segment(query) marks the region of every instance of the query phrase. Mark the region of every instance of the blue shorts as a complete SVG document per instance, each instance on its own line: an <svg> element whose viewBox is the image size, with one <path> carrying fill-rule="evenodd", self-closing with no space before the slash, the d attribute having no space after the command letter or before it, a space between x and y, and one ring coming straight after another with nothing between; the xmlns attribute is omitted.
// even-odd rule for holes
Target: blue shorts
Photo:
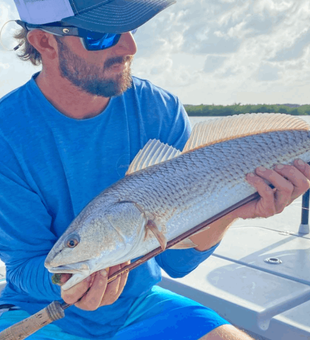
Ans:
<svg viewBox="0 0 310 340"><path fill-rule="evenodd" d="M179 340L183 339L190 340L196 340L219 326L229 323L212 310L194 301L157 286L154 286L150 292L137 299L130 309L127 320L111 340ZM65 332L57 326L50 324L28 337L29 340L80 340L85 338L78 337ZM0 331L28 317L28 313L21 310L11 310L3 313L0 317ZM68 333L70 330L70 325L68 325Z"/></svg>

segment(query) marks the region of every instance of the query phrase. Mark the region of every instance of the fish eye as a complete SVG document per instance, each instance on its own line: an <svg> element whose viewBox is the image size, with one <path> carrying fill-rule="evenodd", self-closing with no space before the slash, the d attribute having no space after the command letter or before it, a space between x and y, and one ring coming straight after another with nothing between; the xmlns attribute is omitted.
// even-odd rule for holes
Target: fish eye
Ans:
<svg viewBox="0 0 310 340"><path fill-rule="evenodd" d="M70 248L74 248L78 243L79 242L75 239L72 239L67 242L67 246Z"/></svg>
<svg viewBox="0 0 310 340"><path fill-rule="evenodd" d="M72 235L67 239L66 244L68 248L72 248L76 247L79 243L80 240L78 236L76 235Z"/></svg>

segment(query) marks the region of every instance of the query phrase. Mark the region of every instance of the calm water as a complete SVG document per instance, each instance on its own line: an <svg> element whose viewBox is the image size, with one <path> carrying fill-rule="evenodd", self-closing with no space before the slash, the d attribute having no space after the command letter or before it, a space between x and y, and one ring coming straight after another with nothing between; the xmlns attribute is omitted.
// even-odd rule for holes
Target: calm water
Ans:
<svg viewBox="0 0 310 340"><path fill-rule="evenodd" d="M217 118L219 117L190 117L190 119L192 126L197 123L201 121L213 119ZM310 125L310 116L296 116L304 120Z"/></svg>

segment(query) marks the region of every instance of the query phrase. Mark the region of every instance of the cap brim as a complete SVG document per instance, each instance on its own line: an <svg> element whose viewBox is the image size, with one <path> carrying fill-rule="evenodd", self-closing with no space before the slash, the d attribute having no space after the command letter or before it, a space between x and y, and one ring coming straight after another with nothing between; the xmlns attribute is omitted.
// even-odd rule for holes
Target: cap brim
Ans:
<svg viewBox="0 0 310 340"><path fill-rule="evenodd" d="M63 22L85 29L105 33L124 33L135 29L139 27L155 16L155 15L176 2L175 0L132 0L128 1L116 0L94 8L84 13L62 19Z"/></svg>

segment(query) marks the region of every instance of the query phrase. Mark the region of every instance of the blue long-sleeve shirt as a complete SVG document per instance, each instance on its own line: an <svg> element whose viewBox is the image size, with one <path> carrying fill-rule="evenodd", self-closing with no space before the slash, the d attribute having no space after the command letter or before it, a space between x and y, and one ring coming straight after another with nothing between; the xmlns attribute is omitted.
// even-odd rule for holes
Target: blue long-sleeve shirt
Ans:
<svg viewBox="0 0 310 340"><path fill-rule="evenodd" d="M51 282L51 274L44 268L44 260L49 251L74 218L89 201L110 185L123 177L131 161L149 139L156 139L180 149L186 144L190 131L190 125L184 109L176 97L144 80L133 77L133 86L122 95L111 99L104 112L92 118L80 120L67 117L59 112L44 96L35 83L36 74L28 83L3 98L0 103L0 258L6 264L7 274L7 285L0 298L0 303L12 303L31 313L35 313L54 300L60 300L60 288ZM66 317L56 322L58 326L68 330L68 324L72 333L84 337L101 337L114 331L123 324L127 312L135 298L146 292L161 279L160 266L173 277L183 276L191 271L211 253L191 250L169 250L130 272L127 283L119 299L112 305L103 307L91 312L72 307L66 311Z"/></svg>

